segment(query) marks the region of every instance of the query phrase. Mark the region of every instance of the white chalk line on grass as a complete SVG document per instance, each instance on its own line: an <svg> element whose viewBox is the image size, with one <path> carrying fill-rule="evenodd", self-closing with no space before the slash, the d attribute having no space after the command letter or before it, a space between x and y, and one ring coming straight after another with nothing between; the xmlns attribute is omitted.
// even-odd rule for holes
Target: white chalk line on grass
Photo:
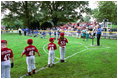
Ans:
<svg viewBox="0 0 118 79"><path fill-rule="evenodd" d="M66 57L65 60L67 60L67 59L72 57L78 54L79 53L83 52L89 49L106 49L111 47L99 48L88 48L87 46L83 46L87 49L82 50L71 55ZM49 68L47 66L46 67L42 67L39 69L35 71L38 72L47 68ZM47 53L44 47L46 46L46 43L43 47L44 52L47 54ZM25 73L24 75L19 78L22 78L26 76L26 75ZM57 62L54 63L56 64L60 62L61 61L57 61ZM81 45L82 45L82 44L81 43Z"/></svg>
<svg viewBox="0 0 118 79"><path fill-rule="evenodd" d="M79 53L80 53L89 49L106 49L111 47L101 48L89 48L87 47L86 49L82 50L71 55L65 58L66 59L70 58L74 56Z"/></svg>
<svg viewBox="0 0 118 79"><path fill-rule="evenodd" d="M87 50L88 49L85 49L81 51L73 54L65 58L66 59L67 59L76 55L77 54Z"/></svg>

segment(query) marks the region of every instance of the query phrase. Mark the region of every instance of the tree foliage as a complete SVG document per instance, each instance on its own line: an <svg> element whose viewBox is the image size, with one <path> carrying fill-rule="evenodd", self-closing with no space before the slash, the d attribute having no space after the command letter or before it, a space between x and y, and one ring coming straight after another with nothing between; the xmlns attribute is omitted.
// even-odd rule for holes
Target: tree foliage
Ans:
<svg viewBox="0 0 118 79"><path fill-rule="evenodd" d="M2 1L1 4L1 10L4 15L5 11L9 10L10 11L8 15L7 13L7 17L3 18L3 23L5 19L10 19L12 20L10 21L15 21L13 20L12 19L16 18L17 20L22 21L24 26L31 27L31 25L38 22L42 23L51 21L55 24L53 25L57 25L57 23L64 22L74 21L81 18L78 17L83 13L89 13L90 11L90 9L88 7L88 1ZM78 13L79 11L79 15Z"/></svg>
<svg viewBox="0 0 118 79"><path fill-rule="evenodd" d="M86 22L90 22L91 17L87 15L88 16L83 17L83 21Z"/></svg>
<svg viewBox="0 0 118 79"><path fill-rule="evenodd" d="M35 1L30 2L32 1L17 1L19 2L11 1L5 1L1 3L2 7L1 5L2 13L4 13L4 11L9 10L10 11L7 18L11 18L11 19L15 17L16 18L19 20L22 20L23 21L23 25L29 27L30 27L30 22L35 21L33 20L38 20L37 17L38 16L41 14L39 13L38 13L39 5L38 4L37 6ZM37 12L38 14L37 16Z"/></svg>
<svg viewBox="0 0 118 79"><path fill-rule="evenodd" d="M117 7L116 2L112 1L99 1L98 4L99 5L98 8L93 10L93 15L98 21L102 22L104 18L105 19L106 18L107 19L111 22L115 23L116 25L117 21Z"/></svg>

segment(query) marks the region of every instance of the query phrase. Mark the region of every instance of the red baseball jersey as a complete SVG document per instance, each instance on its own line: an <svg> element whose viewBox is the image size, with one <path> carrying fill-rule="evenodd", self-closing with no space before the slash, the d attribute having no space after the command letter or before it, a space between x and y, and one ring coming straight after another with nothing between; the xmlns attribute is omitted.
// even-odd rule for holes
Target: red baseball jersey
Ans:
<svg viewBox="0 0 118 79"><path fill-rule="evenodd" d="M62 41L59 37L58 42L58 44L62 46L66 46L66 43L68 43L68 41L65 37Z"/></svg>
<svg viewBox="0 0 118 79"><path fill-rule="evenodd" d="M36 54L34 53L39 51L38 50L35 46L31 45L30 45L26 47L25 48L22 54L24 55L25 54L27 56L32 56Z"/></svg>
<svg viewBox="0 0 118 79"><path fill-rule="evenodd" d="M57 48L56 44L52 43L49 43L48 46L48 50L56 50Z"/></svg>
<svg viewBox="0 0 118 79"><path fill-rule="evenodd" d="M10 58L14 57L13 56L13 53L11 49L7 48L1 48L1 61L5 61L10 60Z"/></svg>

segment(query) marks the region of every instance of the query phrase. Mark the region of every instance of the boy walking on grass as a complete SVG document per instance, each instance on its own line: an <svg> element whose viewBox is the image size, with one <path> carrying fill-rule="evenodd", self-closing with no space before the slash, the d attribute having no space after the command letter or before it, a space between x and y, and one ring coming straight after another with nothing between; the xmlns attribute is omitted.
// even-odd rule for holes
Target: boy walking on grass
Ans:
<svg viewBox="0 0 118 79"><path fill-rule="evenodd" d="M27 42L28 46L26 47L25 48L22 54L23 55L21 56L26 55L26 59L27 67L28 74L26 75L31 76L31 74L35 74L36 67L35 66L35 53L36 51L39 57L40 55L40 53L39 53L37 48L36 47L31 44L33 44L33 40L32 39L28 39Z"/></svg>
<svg viewBox="0 0 118 79"><path fill-rule="evenodd" d="M54 42L54 38L51 38L49 39L50 43L48 45L48 51L49 49L48 58L48 67L50 67L54 65L55 53L55 49L56 51L57 47L55 43L52 42Z"/></svg>

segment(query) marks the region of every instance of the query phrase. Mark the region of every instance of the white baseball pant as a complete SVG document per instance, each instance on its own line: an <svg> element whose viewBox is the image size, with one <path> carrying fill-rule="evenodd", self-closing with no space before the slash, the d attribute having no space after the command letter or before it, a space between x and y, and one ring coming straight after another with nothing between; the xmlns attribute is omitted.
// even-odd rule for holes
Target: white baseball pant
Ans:
<svg viewBox="0 0 118 79"><path fill-rule="evenodd" d="M80 38L81 37L81 33L76 33L76 37Z"/></svg>
<svg viewBox="0 0 118 79"><path fill-rule="evenodd" d="M26 57L27 68L28 72L30 72L35 69L36 69L35 64L35 56L28 56L30 57Z"/></svg>
<svg viewBox="0 0 118 79"><path fill-rule="evenodd" d="M76 37L78 37L78 35L80 34L76 33Z"/></svg>
<svg viewBox="0 0 118 79"><path fill-rule="evenodd" d="M55 56L54 50L49 50L48 57L48 64L54 64L54 60Z"/></svg>
<svg viewBox="0 0 118 79"><path fill-rule="evenodd" d="M1 64L1 78L10 78L10 69L11 67L10 60L6 60L8 61L2 61Z"/></svg>
<svg viewBox="0 0 118 79"><path fill-rule="evenodd" d="M60 47L60 60L64 60L66 47L64 46L65 47Z"/></svg>

